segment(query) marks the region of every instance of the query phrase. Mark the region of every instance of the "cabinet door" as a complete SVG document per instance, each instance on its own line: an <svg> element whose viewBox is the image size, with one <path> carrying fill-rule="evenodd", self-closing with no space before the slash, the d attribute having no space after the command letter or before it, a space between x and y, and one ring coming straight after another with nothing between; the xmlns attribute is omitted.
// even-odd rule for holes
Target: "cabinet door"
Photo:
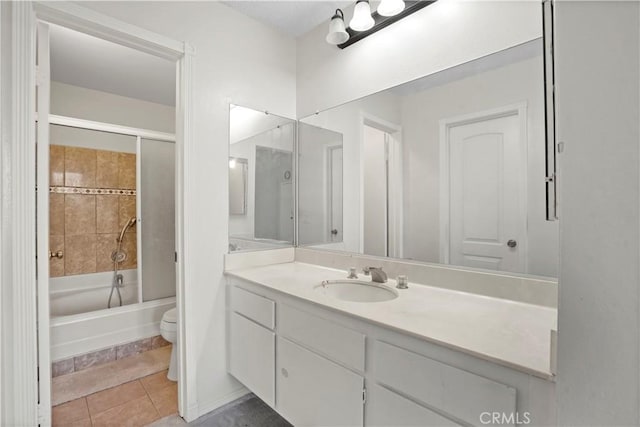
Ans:
<svg viewBox="0 0 640 427"><path fill-rule="evenodd" d="M384 427L393 426L397 427L406 426L436 426L440 427L449 426L460 426L450 420L387 389L377 385L374 385L368 389L366 425L373 427Z"/></svg>
<svg viewBox="0 0 640 427"><path fill-rule="evenodd" d="M277 344L277 409L288 421L297 426L363 426L363 394L364 378L351 371L286 339L278 337Z"/></svg>
<svg viewBox="0 0 640 427"><path fill-rule="evenodd" d="M230 331L229 372L261 399L269 405L274 407L275 385L275 333L253 322L234 312L231 316Z"/></svg>

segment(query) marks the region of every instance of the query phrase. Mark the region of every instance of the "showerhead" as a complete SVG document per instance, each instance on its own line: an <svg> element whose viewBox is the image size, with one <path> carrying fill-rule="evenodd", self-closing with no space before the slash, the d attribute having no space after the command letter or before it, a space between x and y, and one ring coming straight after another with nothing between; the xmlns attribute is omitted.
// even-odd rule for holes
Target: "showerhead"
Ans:
<svg viewBox="0 0 640 427"><path fill-rule="evenodd" d="M121 244L124 237L125 232L131 227L136 224L137 220L137 218L135 217L131 217L127 223L126 223L122 229L118 239L118 244Z"/></svg>

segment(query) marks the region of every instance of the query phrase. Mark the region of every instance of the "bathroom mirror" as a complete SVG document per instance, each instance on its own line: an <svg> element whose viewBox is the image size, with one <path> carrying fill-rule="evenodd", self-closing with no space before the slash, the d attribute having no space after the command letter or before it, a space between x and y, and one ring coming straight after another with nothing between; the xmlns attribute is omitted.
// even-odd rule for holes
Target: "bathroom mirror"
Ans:
<svg viewBox="0 0 640 427"><path fill-rule="evenodd" d="M546 221L545 156L545 114L543 40L536 39L313 115L300 120L299 245L476 268L552 277L558 276L558 222ZM338 192L342 197L340 217L327 207ZM341 174L334 174L327 165L331 156L332 164L344 166ZM333 175L340 175L342 190L333 189ZM332 240L333 223L339 223L338 239ZM309 171L315 159L324 159L316 164L317 172ZM327 152L334 145L339 151Z"/></svg>
<svg viewBox="0 0 640 427"><path fill-rule="evenodd" d="M268 113L236 105L230 105L229 191L229 252L244 251L274 248L293 245L294 232L294 175L293 156L296 127L296 121Z"/></svg>

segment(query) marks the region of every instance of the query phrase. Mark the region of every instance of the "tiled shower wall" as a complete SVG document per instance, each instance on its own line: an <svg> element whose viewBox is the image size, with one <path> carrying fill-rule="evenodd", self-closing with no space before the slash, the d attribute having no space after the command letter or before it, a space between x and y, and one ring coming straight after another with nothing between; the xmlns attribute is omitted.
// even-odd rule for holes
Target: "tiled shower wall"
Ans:
<svg viewBox="0 0 640 427"><path fill-rule="evenodd" d="M54 252L63 251L63 258L50 258L50 275L54 277L110 271L114 267L110 256L116 247L116 240L122 228L129 219L136 216L136 154L56 145L50 145L50 251ZM136 225L128 230L123 241L123 248L128 255L127 260L119 265L121 269L137 268L137 252Z"/></svg>

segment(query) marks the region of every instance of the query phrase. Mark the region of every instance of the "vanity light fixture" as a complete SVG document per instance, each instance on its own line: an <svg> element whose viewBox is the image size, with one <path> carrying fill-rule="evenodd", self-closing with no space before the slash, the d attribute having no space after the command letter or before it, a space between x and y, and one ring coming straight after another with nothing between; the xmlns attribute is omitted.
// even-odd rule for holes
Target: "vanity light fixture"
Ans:
<svg viewBox="0 0 640 427"><path fill-rule="evenodd" d="M438 0L417 0L413 1L395 0L382 0L376 12L371 12L370 4L368 0L357 0L354 10L354 14L349 27L345 28L344 14L341 9L337 9L330 22L329 32L326 37L326 41L330 44L337 45L341 50L391 24L427 6L436 2Z"/></svg>
<svg viewBox="0 0 640 427"><path fill-rule="evenodd" d="M344 20L344 15L341 9L336 9L335 15L331 18L329 32L326 37L326 41L331 44L337 45L341 44L345 42L349 39L349 35L346 31Z"/></svg>
<svg viewBox="0 0 640 427"><path fill-rule="evenodd" d="M380 4L377 9L377 13L382 16L388 17L397 15L404 10L405 4L404 0L383 0Z"/></svg>
<svg viewBox="0 0 640 427"><path fill-rule="evenodd" d="M372 16L371 11L370 5L368 0L358 0L355 5L354 14L350 22L350 28L356 31L365 31L370 29L376 24Z"/></svg>

